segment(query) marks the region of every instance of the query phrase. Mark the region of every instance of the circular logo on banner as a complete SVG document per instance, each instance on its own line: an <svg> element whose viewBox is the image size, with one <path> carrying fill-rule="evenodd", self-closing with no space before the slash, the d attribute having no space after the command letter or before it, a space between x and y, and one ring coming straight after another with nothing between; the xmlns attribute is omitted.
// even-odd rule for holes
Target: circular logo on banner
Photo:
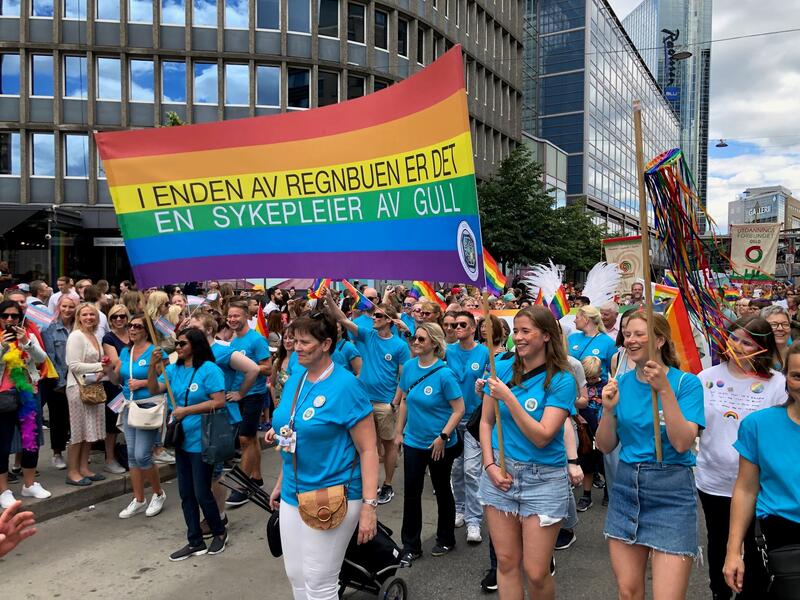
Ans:
<svg viewBox="0 0 800 600"><path fill-rule="evenodd" d="M537 400L533 398L530 398L525 401L524 405L525 409L529 412L531 412L535 411L538 406L538 404Z"/></svg>
<svg viewBox="0 0 800 600"><path fill-rule="evenodd" d="M752 263L758 263L762 260L763 256L763 251L760 245L754 245L746 248L744 255L747 260Z"/></svg>
<svg viewBox="0 0 800 600"><path fill-rule="evenodd" d="M430 386L426 386L423 391L425 395L430 396L432 393L433 392L433 388Z"/></svg>
<svg viewBox="0 0 800 600"><path fill-rule="evenodd" d="M314 408L310 407L303 412L303 413L302 417L304 421L308 421L309 420L314 416L315 412Z"/></svg>
<svg viewBox="0 0 800 600"><path fill-rule="evenodd" d="M473 364L472 362L471 369L474 371L478 371L480 367L480 365L476 362L474 362Z"/></svg>
<svg viewBox="0 0 800 600"><path fill-rule="evenodd" d="M393 357L392 354L388 353L384 356L384 357L386 361L391 361Z"/></svg>
<svg viewBox="0 0 800 600"><path fill-rule="evenodd" d="M192 383L189 387L189 391L192 392L196 392L199 388L198 384L196 383Z"/></svg>
<svg viewBox="0 0 800 600"><path fill-rule="evenodd" d="M147 363L145 359L140 359L138 362L138 366L142 367L146 366Z"/></svg>
<svg viewBox="0 0 800 600"><path fill-rule="evenodd" d="M457 236L457 245L460 261L465 272L471 281L477 281L479 272L478 256L477 251L477 240L475 235L469 224L465 220L458 225Z"/></svg>
<svg viewBox="0 0 800 600"><path fill-rule="evenodd" d="M593 355L599 355L600 351L599 349L593 349L592 352Z"/></svg>
<svg viewBox="0 0 800 600"><path fill-rule="evenodd" d="M325 403L326 402L326 398L324 395L320 395L313 399L313 406L317 408L318 408L322 407Z"/></svg>
<svg viewBox="0 0 800 600"><path fill-rule="evenodd" d="M625 274L629 273L633 271L633 267L632 263L628 260L622 260L619 264L619 266L623 274Z"/></svg>

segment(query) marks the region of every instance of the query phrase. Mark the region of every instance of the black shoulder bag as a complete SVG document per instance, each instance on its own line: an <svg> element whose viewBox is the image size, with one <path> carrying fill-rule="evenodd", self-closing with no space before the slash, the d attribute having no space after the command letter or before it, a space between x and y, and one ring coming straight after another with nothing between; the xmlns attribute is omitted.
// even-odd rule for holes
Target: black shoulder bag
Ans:
<svg viewBox="0 0 800 600"><path fill-rule="evenodd" d="M773 550L769 550L766 539L761 529L760 520L756 517L755 526L755 534L756 544L761 554L763 563L769 575L768 591L771 597L781 600L800 600L800 544L787 545Z"/></svg>
<svg viewBox="0 0 800 600"><path fill-rule="evenodd" d="M184 434L182 426L182 420L178 420L171 416L167 423L164 440L164 447L168 448L179 449L181 446L184 439ZM192 384L198 368L194 368L191 378L184 395L184 402L183 407L188 406L188 398L189 390Z"/></svg>

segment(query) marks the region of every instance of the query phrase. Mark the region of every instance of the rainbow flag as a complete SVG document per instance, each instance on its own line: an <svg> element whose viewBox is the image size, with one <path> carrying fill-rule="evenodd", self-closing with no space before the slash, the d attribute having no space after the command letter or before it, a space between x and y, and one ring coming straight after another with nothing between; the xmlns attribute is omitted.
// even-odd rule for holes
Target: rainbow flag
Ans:
<svg viewBox="0 0 800 600"><path fill-rule="evenodd" d="M376 306L369 300L354 286L347 280L343 279L342 281L343 285L347 291L353 298L355 301L353 308L357 310L370 310Z"/></svg>
<svg viewBox="0 0 800 600"><path fill-rule="evenodd" d="M533 304L536 305L546 306L546 303L543 297L542 289L540 287L539 289L536 298Z"/></svg>
<svg viewBox="0 0 800 600"><path fill-rule="evenodd" d="M564 287L561 284L548 305L551 311L557 320L569 313L570 308Z"/></svg>
<svg viewBox="0 0 800 600"><path fill-rule="evenodd" d="M507 280L495 259L491 256L485 247L483 251L484 268L486 279L486 286L489 293L497 297L501 296L504 290Z"/></svg>
<svg viewBox="0 0 800 600"><path fill-rule="evenodd" d="M428 300L437 304L444 310L446 307L445 303L437 296L432 285L426 281L413 280L410 290L413 290L415 298L420 298Z"/></svg>
<svg viewBox="0 0 800 600"><path fill-rule="evenodd" d="M256 331L266 339L268 339L269 333L268 329L265 315L263 310L263 306L259 303L258 311L256 318Z"/></svg>
<svg viewBox="0 0 800 600"><path fill-rule="evenodd" d="M312 286L308 289L307 294L309 299L316 299L320 298L322 288L330 288L331 286L332 280L327 278L318 278L313 281Z"/></svg>
<svg viewBox="0 0 800 600"><path fill-rule="evenodd" d="M741 292L739 289L732 287L724 287L724 300L728 302L735 302L741 298Z"/></svg>
<svg viewBox="0 0 800 600"><path fill-rule="evenodd" d="M462 46L456 45L428 67L378 93L308 111L173 127L95 133L113 203L135 279L141 288L181 281L242 278L262 273L265 265L278 265L284 277L309 278L323 272L336 279L351 278L410 280L421 276L430 280L474 283L485 281Z"/></svg>
<svg viewBox="0 0 800 600"><path fill-rule="evenodd" d="M678 288L666 286L661 284L654 284L654 297L663 299L671 299L671 303L664 314L670 326L671 335L682 370L697 374L703 369L698 349L695 344L690 318L683 299Z"/></svg>
<svg viewBox="0 0 800 600"><path fill-rule="evenodd" d="M662 283L667 286L674 287L678 287L678 283L673 274L670 270L666 270L664 275L662 279Z"/></svg>

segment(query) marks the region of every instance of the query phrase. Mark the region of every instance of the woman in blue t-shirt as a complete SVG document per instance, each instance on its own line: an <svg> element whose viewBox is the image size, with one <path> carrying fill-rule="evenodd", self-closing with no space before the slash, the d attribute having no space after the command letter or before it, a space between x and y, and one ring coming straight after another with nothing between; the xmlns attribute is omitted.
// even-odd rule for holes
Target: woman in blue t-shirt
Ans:
<svg viewBox="0 0 800 600"><path fill-rule="evenodd" d="M337 339L336 324L320 313L297 318L293 323L295 342L294 347L301 369L296 369L284 386L283 400L272 415L277 431L271 428L266 435L267 444L278 440L283 466L271 496L271 505L280 511L280 532L285 568L296 598L338 598L338 578L346 549L357 526L359 545L370 540L376 535L378 461L376 436L372 418L372 407L358 379L331 359ZM344 484L347 495L346 514L338 526L325 530L313 528L302 519L298 506L298 494Z"/></svg>
<svg viewBox="0 0 800 600"><path fill-rule="evenodd" d="M601 380L607 380L609 373L612 358L617 351L615 341L606 333L601 314L597 308L590 306L581 306L575 316L575 326L578 331L568 336L568 351L570 355L580 361L589 356L594 356L600 359L602 367Z"/></svg>
<svg viewBox="0 0 800 600"><path fill-rule="evenodd" d="M648 355L648 327L646 314L638 310L628 320L624 333L624 345L636 368L607 383L602 393L603 411L596 437L598 448L607 454L620 444L620 459L610 499L604 533L609 542L610 557L621 597L644 598L648 557L652 556L652 577L654 591L666 598L684 598L693 561L686 559L697 555L699 544L697 533L697 497L692 469L696 460L691 450L699 431L705 424L702 386L697 376L680 370L668 323L662 315L653 314L653 331L657 353L652 361ZM654 435L651 388L657 392L660 403L661 438L663 451L662 461L657 462Z"/></svg>
<svg viewBox="0 0 800 600"><path fill-rule="evenodd" d="M357 377L359 377L363 362L360 353L354 344L348 339L347 332L343 332L342 325L337 323L337 331L340 337L333 352L332 357L333 361L342 366L343 366Z"/></svg>
<svg viewBox="0 0 800 600"><path fill-rule="evenodd" d="M731 508L730 530L727 545L727 554L723 570L727 584L736 592L741 593L746 573L741 551L754 511L769 552L791 545L800 545L800 463L797 459L800 442L800 341L789 347L784 370L789 399L786 404L757 411L749 415L741 422L735 447L740 455L738 476L734 487ZM798 588L797 578L784 578L777 575L773 581L770 598L778 599L797 596L785 594Z"/></svg>
<svg viewBox="0 0 800 600"><path fill-rule="evenodd" d="M563 432L566 419L574 409L577 392L575 380L571 373L558 324L551 312L544 307L536 306L519 310L514 319L513 335L516 351L515 358L496 364L497 376L489 378L484 393L480 435L484 471L479 491L498 559L497 584L509 598L523 598L523 575L526 579L531 597L549 599L555 598L555 586L551 571L551 562L560 524L568 515L570 490L567 475L567 459ZM497 398L504 438L505 472L499 464L499 444L496 425L495 402L490 398Z"/></svg>
<svg viewBox="0 0 800 600"><path fill-rule="evenodd" d="M176 344L177 362L163 367L163 351L157 347L152 352L148 377L148 389L151 394L165 393L166 389L165 378L169 379L176 407L171 414L171 419L179 420L184 440L175 450L178 484L187 531L188 544L170 555L170 561L180 561L195 555L218 554L224 550L228 537L211 489L213 467L202 460L201 429L202 415L223 408L225 404L225 385L223 372L215 363L214 355L203 332L196 329L186 329L178 333ZM209 547L204 543L200 520L200 507L208 523L213 537Z"/></svg>
<svg viewBox="0 0 800 600"><path fill-rule="evenodd" d="M134 497L127 507L119 513L119 518L126 519L144 511L148 517L155 516L161 512L167 496L160 485L158 468L153 461L153 446L159 438L160 428L148 430L131 427L128 423L129 403L135 402L144 409L154 406L153 400L142 402L151 397L148 388L148 374L151 356L154 346L142 314L132 316L127 326L130 344L121 349L109 378L113 383L122 385L122 393L126 403L118 419L122 426L127 446L129 468ZM153 493L149 506L145 501L144 479L149 482ZM165 400L163 396L154 400L162 402Z"/></svg>
<svg viewBox="0 0 800 600"><path fill-rule="evenodd" d="M443 556L455 547L455 502L450 482L453 463L463 450L463 442L456 433L456 429L465 411L462 393L454 372L444 364L446 345L444 332L438 324L425 322L418 325L411 339L414 358L404 363L397 393L392 404L397 407L395 438L398 450L403 447L405 483L402 530L401 535L403 546L402 563L409 564L422 555L421 535L422 525L422 494L426 468L429 472L436 497L438 513L436 544L431 552L431 556Z"/></svg>

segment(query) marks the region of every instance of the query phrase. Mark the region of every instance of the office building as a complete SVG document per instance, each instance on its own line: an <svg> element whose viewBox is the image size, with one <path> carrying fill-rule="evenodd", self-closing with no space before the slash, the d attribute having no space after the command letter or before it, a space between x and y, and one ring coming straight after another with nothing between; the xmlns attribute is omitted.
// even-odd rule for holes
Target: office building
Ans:
<svg viewBox="0 0 800 600"><path fill-rule="evenodd" d="M0 3L0 258L10 259L13 273L43 273L51 279L64 272L121 279L129 272L103 170L91 133L97 131L160 126L172 111L189 124L310 109L375 92L417 72L458 42L463 46L477 176L485 178L520 139L522 1L502 0L486 3L473 0L359 0L14 0Z"/></svg>
<svg viewBox="0 0 800 600"><path fill-rule="evenodd" d="M740 194L737 199L728 203L728 224L782 223L782 230L795 230L800 229L800 201L792 196L792 191L782 186L770 186L766 187L749 188Z"/></svg>

